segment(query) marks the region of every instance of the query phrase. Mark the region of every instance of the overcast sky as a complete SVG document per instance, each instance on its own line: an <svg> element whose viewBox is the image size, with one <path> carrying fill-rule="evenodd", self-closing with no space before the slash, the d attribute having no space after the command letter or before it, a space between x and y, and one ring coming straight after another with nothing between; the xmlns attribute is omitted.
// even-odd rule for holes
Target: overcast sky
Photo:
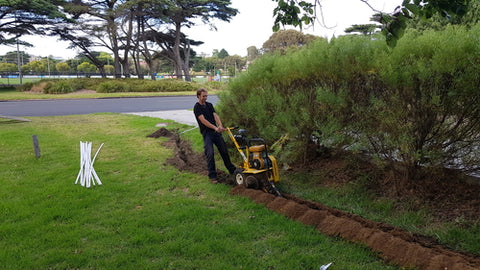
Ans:
<svg viewBox="0 0 480 270"><path fill-rule="evenodd" d="M214 21L218 31L212 31L207 25L198 25L184 31L191 39L205 41L203 45L193 48L198 53L204 53L210 56L214 49L225 49L231 55L246 56L248 47L253 46L261 48L264 42L272 35L273 17L273 12L276 2L269 0L232 0L232 7L239 10L239 14L228 23L220 21ZM314 29L304 29L304 32L328 38L344 34L343 30L354 24L362 24L371 23L369 20L374 11L360 0L321 0L325 26L317 23ZM25 48L20 45L20 50L24 50L29 54L43 57L50 56L61 57L65 59L72 58L79 53L73 49L67 49L68 43L58 41L54 38L36 37L23 38L36 46L32 48ZM385 12L392 12L403 0L368 0L371 6L377 10ZM9 47L1 45L0 54L4 54L9 51L15 51L17 47Z"/></svg>

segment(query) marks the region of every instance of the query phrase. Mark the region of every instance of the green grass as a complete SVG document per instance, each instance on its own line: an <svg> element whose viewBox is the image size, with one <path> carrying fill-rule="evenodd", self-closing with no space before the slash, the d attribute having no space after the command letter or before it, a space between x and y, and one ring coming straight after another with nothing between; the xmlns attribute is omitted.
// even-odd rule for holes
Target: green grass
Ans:
<svg viewBox="0 0 480 270"><path fill-rule="evenodd" d="M0 268L5 269L281 269L318 269L320 265L334 261L333 269L399 269L386 264L364 246L324 236L311 227L290 220L246 198L229 195L230 186L210 184L205 176L179 171L164 163L174 152L161 145L164 138L156 139L145 137L157 129L155 125L159 119L129 115L107 114L92 115L52 117L31 117L32 122L0 121ZM87 189L74 184L79 168L79 141L92 141L94 151L105 142L93 166L104 184ZM38 135L42 157L35 158L31 135ZM192 131L185 133L193 142L198 143L199 132ZM185 125L175 124L173 128L188 129Z"/></svg>
<svg viewBox="0 0 480 270"><path fill-rule="evenodd" d="M0 78L0 85L19 85L20 83L20 79L18 78ZM41 80L41 78L22 78L22 83L33 82L35 82Z"/></svg>

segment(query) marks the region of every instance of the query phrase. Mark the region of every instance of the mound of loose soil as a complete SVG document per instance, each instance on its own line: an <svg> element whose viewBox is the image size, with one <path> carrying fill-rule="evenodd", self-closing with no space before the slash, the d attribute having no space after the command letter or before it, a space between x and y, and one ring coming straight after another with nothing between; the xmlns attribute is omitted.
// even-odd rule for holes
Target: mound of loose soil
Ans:
<svg viewBox="0 0 480 270"><path fill-rule="evenodd" d="M358 216L331 208L316 202L307 201L285 193L283 198L272 195L259 190L248 189L238 186L231 189L230 194L248 197L253 201L287 217L314 227L320 232L335 237L341 237L347 240L365 244L387 261L391 262L403 267L412 267L429 270L447 269L452 270L469 270L480 269L480 258L470 255L449 250L438 244L435 240L408 232L384 223L370 221ZM163 128L153 134L166 134L161 136L171 138L164 144L174 149L175 155L166 162L175 166L179 169L206 175L206 164L203 154L194 153L189 144L181 140L179 136ZM336 162L329 160L332 175L336 175L336 180L326 184L336 184L349 181L351 170L347 170L342 162ZM230 185L233 181L225 173L219 171L219 180ZM448 196L436 194L431 200L442 198L453 204L454 200ZM303 169L313 170L319 165L323 166L327 164L318 164L312 165L305 165ZM445 191L439 193L445 186L434 188L435 193L445 194ZM472 195L476 190L473 185L473 192L462 188L460 192L465 192ZM363 170L372 170L370 166L361 164ZM429 192L425 190L420 198L424 199ZM471 199L472 209L478 206ZM463 201L467 201L467 195L463 195ZM449 193L458 194L450 188ZM382 184L387 185L388 180ZM408 194L413 196L415 192ZM479 193L475 193L475 199Z"/></svg>
<svg viewBox="0 0 480 270"><path fill-rule="evenodd" d="M347 153L336 153L325 159L320 158L311 161L307 164L298 164L293 166L292 173L305 173L321 178L322 182L316 184L330 187L341 186L367 175L369 176L368 187L369 191L379 197L385 197L399 201L409 201L411 209L429 207L436 222L444 222L460 220L478 221L480 216L480 180L468 177L458 171L446 169L432 173L426 173L416 181L407 181L399 176L405 173L389 169L380 169L376 167L367 159L359 157L353 157Z"/></svg>
<svg viewBox="0 0 480 270"><path fill-rule="evenodd" d="M147 137L157 138L164 137L172 138L174 134L173 132L165 128L161 128L151 134L147 135Z"/></svg>
<svg viewBox="0 0 480 270"><path fill-rule="evenodd" d="M436 270L440 269L459 270L471 270L480 268L480 259L472 256L455 252L444 248L429 238L413 234L387 224L368 220L361 217L330 208L317 202L308 201L286 194L283 199L259 190L247 189L241 186L237 186L232 189L230 193L247 197L256 202L264 205L271 210L308 225L315 226L318 231L331 236L338 237L354 242L363 243L369 246L372 250L377 252L386 260L404 267L415 267L421 269Z"/></svg>
<svg viewBox="0 0 480 270"><path fill-rule="evenodd" d="M198 153L194 152L189 143L183 140L181 140L179 134L171 131L165 128L161 128L149 135L146 136L155 138L164 137L170 138L169 140L163 143L163 145L174 150L174 156L166 160L167 164L174 166L180 170L187 171L207 176L208 172L207 171L206 161L203 153ZM217 180L221 183L229 184L233 184L233 180L224 172L220 170L217 170Z"/></svg>

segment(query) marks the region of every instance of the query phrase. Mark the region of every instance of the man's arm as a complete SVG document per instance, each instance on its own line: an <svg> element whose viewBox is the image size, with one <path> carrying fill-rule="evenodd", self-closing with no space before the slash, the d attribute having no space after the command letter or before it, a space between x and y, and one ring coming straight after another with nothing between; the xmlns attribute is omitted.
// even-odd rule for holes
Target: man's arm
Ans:
<svg viewBox="0 0 480 270"><path fill-rule="evenodd" d="M219 127L216 126L211 123L207 120L205 118L203 114L198 116L199 121L207 127L212 129L216 131L217 132L221 132L225 130L223 127ZM219 120L219 117L217 116L215 116L216 114L215 112L214 114L215 120L218 125L217 117ZM220 126L221 126L221 122L220 121Z"/></svg>
<svg viewBox="0 0 480 270"><path fill-rule="evenodd" d="M220 118L219 115L214 112L213 114L214 116L215 121L217 125L220 130L216 132L222 132L226 130L223 126Z"/></svg>

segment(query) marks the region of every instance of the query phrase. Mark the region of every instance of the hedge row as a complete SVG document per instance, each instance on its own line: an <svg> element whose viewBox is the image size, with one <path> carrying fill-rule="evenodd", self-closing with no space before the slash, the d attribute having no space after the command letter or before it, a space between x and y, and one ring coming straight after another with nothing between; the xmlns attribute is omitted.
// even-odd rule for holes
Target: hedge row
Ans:
<svg viewBox="0 0 480 270"><path fill-rule="evenodd" d="M320 40L307 48L284 55L265 56L250 66L248 71L230 83L228 91L221 96L222 102L218 108L226 122L245 127L253 134L260 134L272 143L282 137L288 136L289 140L279 154L282 160L307 159L324 147L364 152L385 163L402 162L408 173L419 173L419 168L434 167L460 167L467 170L476 170L480 160L478 153L480 136L480 45L479 40L480 28L467 29L460 27L452 27L443 31L409 32L402 38L394 49L388 48L380 37L375 39L359 36L343 36L330 41Z"/></svg>
<svg viewBox="0 0 480 270"><path fill-rule="evenodd" d="M192 82L186 82L182 80L174 79L165 79L154 81L150 80L128 79L117 79L95 78L73 78L71 79L43 79L37 82L24 84L20 89L22 91L29 91L35 86L42 86L44 94L61 94L74 92L78 90L85 89L94 90L100 93L131 92L169 92L194 91L199 88L199 84Z"/></svg>

